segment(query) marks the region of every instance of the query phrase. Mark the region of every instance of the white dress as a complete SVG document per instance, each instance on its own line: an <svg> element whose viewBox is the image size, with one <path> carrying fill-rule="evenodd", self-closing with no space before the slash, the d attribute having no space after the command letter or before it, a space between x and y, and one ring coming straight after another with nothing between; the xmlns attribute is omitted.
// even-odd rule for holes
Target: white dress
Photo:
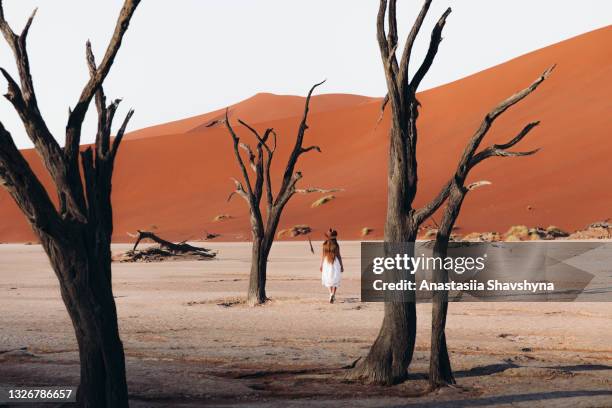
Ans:
<svg viewBox="0 0 612 408"><path fill-rule="evenodd" d="M326 257L323 262L322 269L322 285L326 287L339 287L341 282L341 266L337 257L332 264Z"/></svg>

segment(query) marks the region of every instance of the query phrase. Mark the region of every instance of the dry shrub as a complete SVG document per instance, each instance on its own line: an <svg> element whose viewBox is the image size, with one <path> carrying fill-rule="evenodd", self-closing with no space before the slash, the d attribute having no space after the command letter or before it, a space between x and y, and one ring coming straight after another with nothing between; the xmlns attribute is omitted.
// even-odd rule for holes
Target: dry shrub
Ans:
<svg viewBox="0 0 612 408"><path fill-rule="evenodd" d="M222 214L215 216L213 219L214 222L218 222L234 218L231 215L227 214Z"/></svg>
<svg viewBox="0 0 612 408"><path fill-rule="evenodd" d="M312 228L307 225L296 225L296 226L286 229L282 230L277 233L277 237L279 238L285 236L296 237L302 235L307 235L312 232Z"/></svg>
<svg viewBox="0 0 612 408"><path fill-rule="evenodd" d="M311 208L315 208L323 205L335 199L336 197L333 195L327 195L315 201L311 204Z"/></svg>
<svg viewBox="0 0 612 408"><path fill-rule="evenodd" d="M361 236L364 237L369 235L374 231L373 229L368 227L363 227L361 231Z"/></svg>

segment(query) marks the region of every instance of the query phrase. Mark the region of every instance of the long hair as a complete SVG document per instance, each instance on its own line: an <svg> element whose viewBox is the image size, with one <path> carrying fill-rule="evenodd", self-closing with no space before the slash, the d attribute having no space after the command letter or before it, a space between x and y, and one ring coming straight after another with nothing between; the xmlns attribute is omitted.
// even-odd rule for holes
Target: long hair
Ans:
<svg viewBox="0 0 612 408"><path fill-rule="evenodd" d="M333 263L337 257L339 250L339 245L337 241L337 231L330 229L325 235L327 239L324 241L322 249L323 251L323 256L328 262Z"/></svg>

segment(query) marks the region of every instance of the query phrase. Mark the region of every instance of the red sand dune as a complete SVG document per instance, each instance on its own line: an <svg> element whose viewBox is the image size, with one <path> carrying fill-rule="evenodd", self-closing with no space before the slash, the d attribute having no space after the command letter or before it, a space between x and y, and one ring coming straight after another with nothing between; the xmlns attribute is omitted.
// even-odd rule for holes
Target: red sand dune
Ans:
<svg viewBox="0 0 612 408"><path fill-rule="evenodd" d="M483 145L504 141L513 136L529 121L543 121L520 146L521 150L543 148L536 156L510 159L494 158L482 164L472 175L471 180L490 180L493 184L469 194L458 222L458 233L478 231L504 231L511 225L547 226L553 224L568 230L580 229L587 223L612 216L612 187L610 183L612 144L610 140L612 103L612 27L608 26L523 56L458 81L421 93L420 137L418 147L420 184L417 205L429 200L452 173L460 153L485 113L499 101L527 85L553 63L558 64L554 74L536 92L499 119ZM200 239L206 231L223 234L219 240L249 240L250 232L246 204L237 196L228 204L226 200L233 187L230 177L239 175L229 137L222 125L206 126L223 114L222 110L133 132L126 139L118 157L114 182L115 241L129 241L128 232L149 228L170 239ZM337 228L342 239L359 239L362 227L374 228L373 239L382 237L386 200L386 170L388 117L376 127L381 99L349 95L314 96L305 145L319 144L324 152L304 154L298 166L305 176L300 185L343 189L334 201L317 208L309 207L321 194L298 195L290 202L281 221L280 229L300 224L311 225L316 239L330 226ZM302 113L303 101L301 97L259 94L229 108L233 121L242 118L258 128L274 127L278 131L280 144L272 171L280 176ZM0 194L0 242L33 241L33 234L7 194L3 190ZM24 152L39 174L44 173L34 152L29 150ZM228 214L235 218L226 221L212 222L218 214ZM245 140L251 140L249 134L236 125Z"/></svg>

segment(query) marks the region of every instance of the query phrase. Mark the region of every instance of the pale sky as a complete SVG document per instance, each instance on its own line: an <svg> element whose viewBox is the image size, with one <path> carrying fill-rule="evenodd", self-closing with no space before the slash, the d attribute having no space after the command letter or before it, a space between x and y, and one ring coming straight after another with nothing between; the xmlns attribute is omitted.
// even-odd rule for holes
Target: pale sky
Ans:
<svg viewBox="0 0 612 408"><path fill-rule="evenodd" d="M375 22L378 0L143 0L137 10L118 56L105 85L107 97L123 97L123 113L130 106L137 111L131 122L131 130L203 113L229 105L261 92L303 95L313 83L328 78L320 93L350 93L381 97L386 91L375 35ZM435 0L415 49L415 58L421 59L428 44L431 28L446 7L453 7L436 61L421 88L426 89L472 74L525 53L610 24L612 19L612 0ZM84 55L85 40L91 39L96 55L100 60L122 4L122 0L4 0L5 14L15 31L20 31L34 7L39 8L28 38L29 54L40 107L51 130L62 145L68 108L74 105L88 76ZM0 118L20 147L32 146L8 100L1 99ZM398 22L401 37L405 35L421 5L421 0L399 0L398 5ZM16 76L15 64L6 41L0 38L0 65ZM82 141L89 142L94 139L94 109L90 109ZM0 88L7 86L2 78Z"/></svg>

